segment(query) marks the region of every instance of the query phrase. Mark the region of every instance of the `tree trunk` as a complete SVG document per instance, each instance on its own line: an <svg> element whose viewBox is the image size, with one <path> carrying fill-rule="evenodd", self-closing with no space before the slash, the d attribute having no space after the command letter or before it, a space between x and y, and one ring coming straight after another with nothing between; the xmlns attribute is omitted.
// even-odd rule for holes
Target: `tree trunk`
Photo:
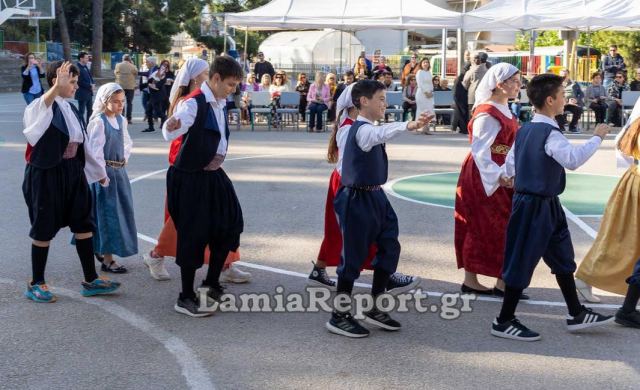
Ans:
<svg viewBox="0 0 640 390"><path fill-rule="evenodd" d="M63 56L66 61L71 61L71 48L70 37L67 23L62 2L62 0L55 0L56 15L57 23L59 28L60 34L60 38L62 42L63 48Z"/></svg>
<svg viewBox="0 0 640 390"><path fill-rule="evenodd" d="M103 42L103 16L104 0L93 0L92 15L92 54L93 58L92 62L91 71L94 78L101 77L102 50Z"/></svg>

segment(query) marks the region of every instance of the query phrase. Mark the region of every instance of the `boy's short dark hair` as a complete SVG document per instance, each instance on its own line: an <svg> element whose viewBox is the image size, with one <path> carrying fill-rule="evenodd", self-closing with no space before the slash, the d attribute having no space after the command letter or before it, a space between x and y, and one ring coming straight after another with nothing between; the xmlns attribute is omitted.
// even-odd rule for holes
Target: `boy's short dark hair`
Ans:
<svg viewBox="0 0 640 390"><path fill-rule="evenodd" d="M78 60L79 60L83 58L88 55L88 54L89 53L82 51L78 53Z"/></svg>
<svg viewBox="0 0 640 390"><path fill-rule="evenodd" d="M209 78L213 77L214 74L219 74L222 80L229 78L234 78L238 80L242 80L244 76L243 70L240 64L236 60L231 57L227 55L222 55L216 57L210 67L209 74Z"/></svg>
<svg viewBox="0 0 640 390"><path fill-rule="evenodd" d="M355 73L352 71L350 70L346 72L345 71L344 76L351 76L355 77Z"/></svg>
<svg viewBox="0 0 640 390"><path fill-rule="evenodd" d="M47 66L46 77L49 87L53 87L54 83L53 79L57 78L57 71L64 63L64 61L56 61L51 63ZM72 63L69 69L72 76L79 76L79 69Z"/></svg>
<svg viewBox="0 0 640 390"><path fill-rule="evenodd" d="M594 72L593 74L592 72L591 79L592 80L596 77L600 76L601 78L601 73L599 72Z"/></svg>
<svg viewBox="0 0 640 390"><path fill-rule="evenodd" d="M380 82L366 79L367 80L361 80L355 83L354 87L352 89L352 100L356 108L360 109L360 98L365 97L369 99L372 99L375 93L380 90L386 91L386 86Z"/></svg>
<svg viewBox="0 0 640 390"><path fill-rule="evenodd" d="M553 97L557 94L558 90L563 88L563 77L553 74L540 74L531 79L527 86L527 94L533 106L538 109L544 108L547 97Z"/></svg>

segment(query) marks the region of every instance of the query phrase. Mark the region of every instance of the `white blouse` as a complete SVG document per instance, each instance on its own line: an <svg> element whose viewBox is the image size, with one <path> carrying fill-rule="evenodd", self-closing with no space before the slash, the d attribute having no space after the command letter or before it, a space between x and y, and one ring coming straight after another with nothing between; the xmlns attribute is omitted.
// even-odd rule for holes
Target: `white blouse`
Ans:
<svg viewBox="0 0 640 390"><path fill-rule="evenodd" d="M481 113L476 116L474 120L472 132L471 151L472 156L477 167L487 196L491 196L499 187L499 181L501 177L506 177L505 166L501 166L494 162L491 157L491 147L500 131L502 126L498 120L487 113ZM486 103L495 107L504 115L508 118L512 118L512 114L507 105L498 104L490 101Z"/></svg>
<svg viewBox="0 0 640 390"><path fill-rule="evenodd" d="M88 179L91 178L95 182L104 178L108 180L106 174L100 175L103 169L97 160L93 151L88 142L84 142L84 137L81 125L69 104L72 104L60 97L56 97L55 100L62 113L69 132L69 142L74 142L83 143L85 155L85 165L84 170ZM25 110L23 118L24 129L23 132L29 144L35 146L40 139L48 129L53 118L53 111L52 106L47 107L44 101L44 97L40 97L32 102Z"/></svg>
<svg viewBox="0 0 640 390"><path fill-rule="evenodd" d="M106 142L104 122L99 116L90 121L87 128L88 136L88 145L99 166L99 170L95 172L85 172L87 179L90 184L98 181L106 177L107 179L103 186L107 186L109 182L106 171L106 165L104 155L104 146ZM131 153L133 143L128 132L126 119L122 118L124 146L124 158L127 163ZM116 117L111 117L107 116L107 120L114 129L119 129Z"/></svg>

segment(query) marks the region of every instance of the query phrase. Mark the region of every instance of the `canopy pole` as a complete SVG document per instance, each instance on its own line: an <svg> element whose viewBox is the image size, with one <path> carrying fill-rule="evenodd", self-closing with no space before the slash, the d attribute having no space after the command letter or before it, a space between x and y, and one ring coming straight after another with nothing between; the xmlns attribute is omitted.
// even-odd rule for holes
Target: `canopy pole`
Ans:
<svg viewBox="0 0 640 390"><path fill-rule="evenodd" d="M447 46L446 42L447 36L447 29L443 27L442 32L442 56L440 77L442 81L442 79L446 78L446 64Z"/></svg>
<svg viewBox="0 0 640 390"><path fill-rule="evenodd" d="M465 47L464 38L465 34L463 29L459 28L457 31L457 74L460 75L464 68L464 53ZM464 15L466 12L466 1L464 0L462 2L462 17L464 22Z"/></svg>
<svg viewBox="0 0 640 390"><path fill-rule="evenodd" d="M587 74L588 79L592 78L591 77L591 58L590 54L591 42L591 31L589 26L588 28L588 36L587 55L587 65L588 69Z"/></svg>
<svg viewBox="0 0 640 390"><path fill-rule="evenodd" d="M533 75L535 72L534 66L535 56L535 49L536 31L532 29L530 32L529 47L529 61L527 69L527 72L529 76Z"/></svg>
<svg viewBox="0 0 640 390"><path fill-rule="evenodd" d="M227 27L226 16L223 23L223 54L225 54L227 50Z"/></svg>
<svg viewBox="0 0 640 390"><path fill-rule="evenodd" d="M342 76L343 68L343 32L344 31L340 30L340 67L337 72L337 77L341 77Z"/></svg>
<svg viewBox="0 0 640 390"><path fill-rule="evenodd" d="M248 26L245 27L245 32L244 49L244 53L245 61L249 61L250 64L250 61L247 56L248 50L247 51L248 41Z"/></svg>

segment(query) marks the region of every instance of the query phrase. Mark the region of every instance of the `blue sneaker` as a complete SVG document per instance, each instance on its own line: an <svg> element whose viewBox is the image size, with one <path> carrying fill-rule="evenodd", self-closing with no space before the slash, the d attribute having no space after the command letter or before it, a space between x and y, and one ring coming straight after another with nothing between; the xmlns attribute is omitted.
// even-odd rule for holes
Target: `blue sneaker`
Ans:
<svg viewBox="0 0 640 390"><path fill-rule="evenodd" d="M57 301L57 297L50 292L48 286L44 283L33 285L29 282L27 289L24 293L24 296L29 299L39 303L52 303Z"/></svg>
<svg viewBox="0 0 640 390"><path fill-rule="evenodd" d="M90 283L82 282L82 287L81 294L86 297L92 296L99 295L109 294L115 291L120 287L120 283L99 277Z"/></svg>

